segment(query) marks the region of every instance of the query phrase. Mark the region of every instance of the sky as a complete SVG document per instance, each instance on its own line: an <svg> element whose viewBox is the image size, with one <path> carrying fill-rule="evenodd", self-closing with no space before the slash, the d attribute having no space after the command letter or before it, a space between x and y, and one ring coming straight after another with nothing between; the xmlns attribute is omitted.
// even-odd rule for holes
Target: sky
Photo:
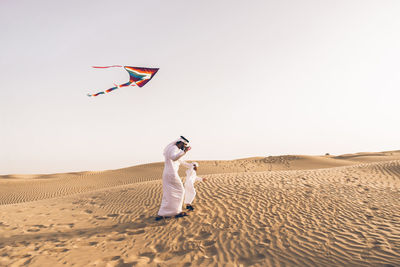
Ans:
<svg viewBox="0 0 400 267"><path fill-rule="evenodd" d="M248 157L293 154L322 155L399 149L400 79L400 2L396 0L346 0L330 1L308 0L241 1L231 0L111 1L1 0L0 8L0 174L46 173L114 169L163 160L162 149L181 134L191 141L192 150L186 155L186 160L224 160ZM128 80L128 74L122 69L94 69L90 66L105 66L113 64L161 68L152 80L143 88L134 87L122 88L109 94L90 98L85 94L98 92Z"/></svg>

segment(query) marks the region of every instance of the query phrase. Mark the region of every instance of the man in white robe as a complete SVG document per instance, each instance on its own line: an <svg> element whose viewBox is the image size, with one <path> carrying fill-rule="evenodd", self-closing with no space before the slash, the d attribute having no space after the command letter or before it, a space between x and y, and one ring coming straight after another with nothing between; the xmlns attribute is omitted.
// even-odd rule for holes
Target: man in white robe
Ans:
<svg viewBox="0 0 400 267"><path fill-rule="evenodd" d="M178 174L179 167L180 163L180 158L182 158L190 148L188 145L189 141L185 138L182 135L179 139L169 144L164 150L165 163L164 168L162 179L163 185L163 194L161 206L158 212L158 216L156 220L171 216L182 217L188 215L182 211L182 207L184 199L184 189L183 184Z"/></svg>

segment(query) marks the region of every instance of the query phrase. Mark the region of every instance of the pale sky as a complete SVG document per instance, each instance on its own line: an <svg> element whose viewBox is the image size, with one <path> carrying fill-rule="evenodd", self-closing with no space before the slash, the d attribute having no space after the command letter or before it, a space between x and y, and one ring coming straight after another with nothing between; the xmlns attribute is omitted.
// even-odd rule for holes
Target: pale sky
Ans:
<svg viewBox="0 0 400 267"><path fill-rule="evenodd" d="M181 134L191 140L192 148L185 159L223 159L290 154L339 154L366 151L399 150L400 78L400 0L350 0L328 1L312 0L214 1L133 1L111 1L1 0L0 5L0 174L23 173L45 173L113 169L163 160L162 149ZM93 65L105 66L113 64L161 68L145 87L122 88L109 94L90 99L86 94L103 90L128 80L128 74L122 69L92 69Z"/></svg>

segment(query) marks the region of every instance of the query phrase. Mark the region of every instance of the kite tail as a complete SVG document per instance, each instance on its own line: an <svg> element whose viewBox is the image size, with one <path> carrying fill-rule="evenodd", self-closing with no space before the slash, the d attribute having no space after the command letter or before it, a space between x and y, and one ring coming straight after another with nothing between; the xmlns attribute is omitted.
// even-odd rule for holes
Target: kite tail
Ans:
<svg viewBox="0 0 400 267"><path fill-rule="evenodd" d="M118 89L118 86L117 86L110 88L104 91L107 93L112 92L114 90Z"/></svg>
<svg viewBox="0 0 400 267"><path fill-rule="evenodd" d="M92 68L104 68L119 67L124 67L120 65L113 65L111 66L92 66Z"/></svg>
<svg viewBox="0 0 400 267"><path fill-rule="evenodd" d="M93 97L97 96L101 94L105 94L105 92L103 91L101 92L100 92L93 94L87 94L88 97Z"/></svg>
<svg viewBox="0 0 400 267"><path fill-rule="evenodd" d="M131 85L131 82L127 82L127 83L122 84L117 87L126 87Z"/></svg>
<svg viewBox="0 0 400 267"><path fill-rule="evenodd" d="M94 96L92 97L98 96L98 95L112 92L114 90L118 89L118 87L116 84L115 86L104 91L99 92L94 94L88 94L86 95L90 97Z"/></svg>

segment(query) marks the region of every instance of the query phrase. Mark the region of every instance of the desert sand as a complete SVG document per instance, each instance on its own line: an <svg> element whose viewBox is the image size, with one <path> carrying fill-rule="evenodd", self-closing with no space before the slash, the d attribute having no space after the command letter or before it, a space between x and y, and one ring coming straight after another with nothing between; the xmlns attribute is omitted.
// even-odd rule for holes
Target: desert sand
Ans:
<svg viewBox="0 0 400 267"><path fill-rule="evenodd" d="M0 175L0 266L254 266L400 266L400 150L387 152L320 156L295 155L268 157L258 157L226 161L200 161L199 176L207 178L205 182L196 183L197 195L194 204L195 209L188 217L155 221L162 194L161 175L164 163L153 163L116 170L38 175Z"/></svg>

